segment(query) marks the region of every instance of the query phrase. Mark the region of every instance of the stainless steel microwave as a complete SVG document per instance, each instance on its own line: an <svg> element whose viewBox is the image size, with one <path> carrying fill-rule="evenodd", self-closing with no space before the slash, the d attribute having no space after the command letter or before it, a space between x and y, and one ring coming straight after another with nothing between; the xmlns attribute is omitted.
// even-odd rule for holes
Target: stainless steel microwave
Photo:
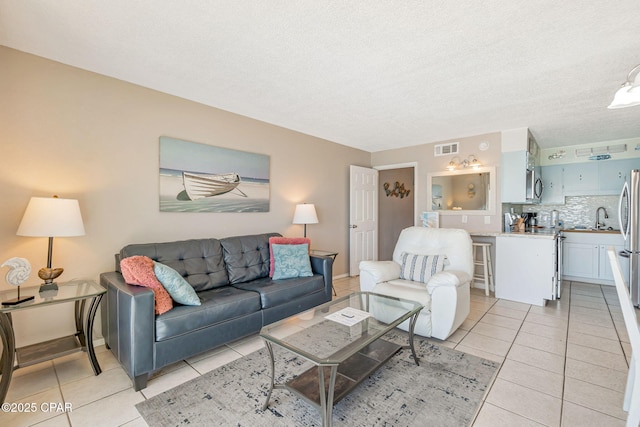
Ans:
<svg viewBox="0 0 640 427"><path fill-rule="evenodd" d="M531 168L527 168L526 177L526 198L527 202L534 203L540 203L544 187L541 177L541 168L538 166Z"/></svg>

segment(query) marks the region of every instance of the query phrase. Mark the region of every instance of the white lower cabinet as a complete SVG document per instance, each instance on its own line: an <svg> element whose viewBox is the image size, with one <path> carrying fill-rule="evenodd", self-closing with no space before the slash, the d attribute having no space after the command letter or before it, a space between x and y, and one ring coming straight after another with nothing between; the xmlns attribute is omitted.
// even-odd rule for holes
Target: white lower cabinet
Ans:
<svg viewBox="0 0 640 427"><path fill-rule="evenodd" d="M569 276L587 278L597 278L599 273L599 245L596 243L575 243L567 238L563 245L563 277Z"/></svg>
<svg viewBox="0 0 640 427"><path fill-rule="evenodd" d="M580 281L592 283L613 285L613 277L607 254L608 247L613 246L619 252L624 249L624 241L621 235L617 233L579 232L564 232L565 238L563 248L563 279L568 280ZM628 263L625 258L620 258L624 276L627 277Z"/></svg>
<svg viewBox="0 0 640 427"><path fill-rule="evenodd" d="M551 300L556 298L558 279L556 272L556 241L553 236L539 237L512 234L496 237L496 259L495 292L496 298L500 298L534 305L543 306L546 300Z"/></svg>

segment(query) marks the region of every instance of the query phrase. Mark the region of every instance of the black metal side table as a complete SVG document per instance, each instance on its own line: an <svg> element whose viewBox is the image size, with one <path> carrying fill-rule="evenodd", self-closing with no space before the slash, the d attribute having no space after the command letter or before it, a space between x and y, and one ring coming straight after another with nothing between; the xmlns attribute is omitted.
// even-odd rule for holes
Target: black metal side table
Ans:
<svg viewBox="0 0 640 427"><path fill-rule="evenodd" d="M87 280L82 280L63 283L58 283L58 291L48 291L40 293L40 287L21 287L21 295L26 296L35 296L32 300L16 305L6 306L0 305L0 338L2 342L2 355L0 359L0 373L2 377L0 381L0 404L4 403L9 387L13 371L19 368L39 363L79 351L86 351L95 375L99 375L101 371L93 346L93 323L99 305L106 290L95 282ZM15 348L15 338L11 314L23 310L42 308L49 305L69 302L75 302L75 315L76 333L71 335L19 348ZM16 290L0 291L0 302L15 298ZM89 307L85 314L86 301L90 301Z"/></svg>
<svg viewBox="0 0 640 427"><path fill-rule="evenodd" d="M338 253L339 252L326 251L324 250L310 249L310 255L327 256L332 257L334 263ZM334 296L338 295L332 282L332 288Z"/></svg>

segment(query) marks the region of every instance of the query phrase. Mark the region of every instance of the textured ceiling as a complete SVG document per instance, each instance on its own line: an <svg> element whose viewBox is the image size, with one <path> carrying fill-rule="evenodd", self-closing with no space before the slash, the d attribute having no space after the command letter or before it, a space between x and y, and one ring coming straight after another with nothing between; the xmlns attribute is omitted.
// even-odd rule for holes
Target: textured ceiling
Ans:
<svg viewBox="0 0 640 427"><path fill-rule="evenodd" d="M306 0L199 0L0 0L0 44L36 55L371 152L528 126L543 148L640 137L640 106L612 111L606 107L632 67L640 63L640 4L637 0L601 1L460 0L456 1L413 0L395 1L365 0L340 1Z"/></svg>

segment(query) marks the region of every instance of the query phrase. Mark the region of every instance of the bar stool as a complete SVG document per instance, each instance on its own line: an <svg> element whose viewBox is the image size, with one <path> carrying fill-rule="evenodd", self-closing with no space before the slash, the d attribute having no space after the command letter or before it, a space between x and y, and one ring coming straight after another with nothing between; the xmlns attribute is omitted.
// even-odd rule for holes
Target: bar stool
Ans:
<svg viewBox="0 0 640 427"><path fill-rule="evenodd" d="M485 294L489 297L490 290L495 291L490 251L491 243L479 243L473 242L474 260L474 273L473 277L474 281L479 280L483 281L485 288ZM475 273L475 266L481 266L482 269L481 273ZM477 248L481 249L480 253L481 257L478 258Z"/></svg>

